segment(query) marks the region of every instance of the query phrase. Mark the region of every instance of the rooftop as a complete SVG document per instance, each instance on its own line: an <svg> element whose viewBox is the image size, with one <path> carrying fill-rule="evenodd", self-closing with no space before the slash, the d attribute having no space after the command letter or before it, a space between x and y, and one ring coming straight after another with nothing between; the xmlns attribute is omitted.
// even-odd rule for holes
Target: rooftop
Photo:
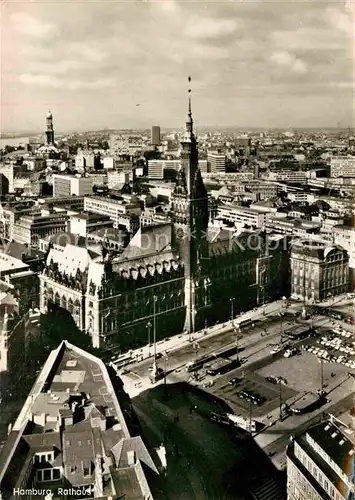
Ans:
<svg viewBox="0 0 355 500"><path fill-rule="evenodd" d="M41 482L54 493L58 488L69 485L75 487L84 486L95 488L95 496L120 495L133 500L152 498L143 468L143 464L157 474L157 470L140 436L131 437L107 369L101 360L64 341L57 349L51 352L26 401L0 454L0 475L1 491L4 499L13 499L13 488L25 488L35 484L40 487Z"/></svg>

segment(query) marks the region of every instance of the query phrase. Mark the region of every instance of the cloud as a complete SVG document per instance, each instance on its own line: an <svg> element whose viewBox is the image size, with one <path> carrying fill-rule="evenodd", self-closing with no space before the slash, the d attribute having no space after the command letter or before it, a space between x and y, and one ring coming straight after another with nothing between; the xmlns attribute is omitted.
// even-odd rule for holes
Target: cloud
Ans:
<svg viewBox="0 0 355 500"><path fill-rule="evenodd" d="M174 0L154 0L155 5L162 11L165 13L170 14L175 14L179 11L179 7L176 1Z"/></svg>
<svg viewBox="0 0 355 500"><path fill-rule="evenodd" d="M20 81L25 84L38 87L57 88L65 88L70 90L93 89L99 89L110 88L114 87L116 83L115 79L111 78L105 78L93 80L66 80L53 75L43 75L37 74L25 73L20 75Z"/></svg>
<svg viewBox="0 0 355 500"><path fill-rule="evenodd" d="M86 61L90 63L98 63L107 58L107 54L103 50L99 48L86 43L73 43L69 45L67 50L70 54Z"/></svg>
<svg viewBox="0 0 355 500"><path fill-rule="evenodd" d="M319 50L323 51L328 50L332 50L344 49L344 42L338 38L333 36L329 31L329 29L320 28L316 28L308 26L304 26L293 30L278 30L271 33L270 38L273 44L282 49L293 51L294 50L300 50L304 51L313 50Z"/></svg>
<svg viewBox="0 0 355 500"><path fill-rule="evenodd" d="M307 73L307 66L305 62L298 58L293 54L287 51L278 51L271 54L270 60L277 65L288 69L295 73L302 74Z"/></svg>
<svg viewBox="0 0 355 500"><path fill-rule="evenodd" d="M53 24L41 21L24 12L14 12L11 17L12 22L16 30L23 35L31 37L38 39L43 39L48 37L56 32L56 28Z"/></svg>
<svg viewBox="0 0 355 500"><path fill-rule="evenodd" d="M353 29L355 28L355 24L353 16L353 12L349 7L344 11L338 8L332 7L328 7L324 12L324 18L327 23L331 26L335 28L348 34L352 34Z"/></svg>
<svg viewBox="0 0 355 500"><path fill-rule="evenodd" d="M5 2L2 36L2 95L8 107L34 99L40 103L45 102L44 110L34 112L32 107L16 106L22 113L8 115L4 126L11 129L22 128L24 123L37 125L42 113L70 99L78 103L82 110L74 115L65 108L61 114L62 127L123 127L146 126L153 119L164 127L179 126L184 120L184 112L181 108L186 99L187 76L191 74L194 93L194 108L197 123L228 125L250 123L250 111L260 97L262 123L279 126L286 122L313 123L317 121L303 101L303 96L317 99L319 117L332 96L336 95L337 105L323 121L334 118L334 123L350 115L349 97L352 78L351 14L345 8L346 0L325 4L314 0L302 2L245 0L240 2L221 0L146 0L128 1L85 2L85 10L75 1L34 1L26 10L16 2ZM274 116L272 110L277 107L280 99L284 99L285 115ZM242 111L237 116L230 112L233 103ZM14 13L20 8L27 13ZM100 99L92 98L100 92ZM257 124L258 116L251 119Z"/></svg>
<svg viewBox="0 0 355 500"><path fill-rule="evenodd" d="M187 24L184 31L187 36L194 39L203 39L225 37L231 35L237 31L238 24L235 20L231 19L204 18L192 17L190 21L189 20Z"/></svg>

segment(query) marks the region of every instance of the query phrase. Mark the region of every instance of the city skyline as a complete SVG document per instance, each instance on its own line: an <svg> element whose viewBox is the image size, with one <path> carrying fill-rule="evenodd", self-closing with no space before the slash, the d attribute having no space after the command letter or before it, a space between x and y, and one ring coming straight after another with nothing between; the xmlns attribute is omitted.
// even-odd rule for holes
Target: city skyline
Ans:
<svg viewBox="0 0 355 500"><path fill-rule="evenodd" d="M99 3L87 2L86 6L65 2L2 3L2 52L1 131L41 130L44 115L50 107L55 117L56 129L66 131L112 128L122 129L150 127L152 123L158 123L163 127L180 127L185 118L188 82L187 75L192 76L194 114L197 126L282 128L323 127L353 127L353 41L354 11L350 4L321 3L310 1L297 4L286 2L192 2L165 0L143 2Z"/></svg>

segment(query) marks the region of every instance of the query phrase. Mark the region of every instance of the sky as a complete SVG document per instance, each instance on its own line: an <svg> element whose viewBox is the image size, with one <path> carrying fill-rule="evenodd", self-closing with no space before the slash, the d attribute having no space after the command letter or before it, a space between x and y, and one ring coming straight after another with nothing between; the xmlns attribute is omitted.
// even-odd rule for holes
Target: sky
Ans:
<svg viewBox="0 0 355 500"><path fill-rule="evenodd" d="M193 114L196 126L285 128L300 127L341 127L354 126L355 11L354 0L328 2L324 0L238 0L210 1L188 0L102 0L20 1L2 0L1 5L1 54L0 119L1 131L43 130L48 109L53 112L55 129L62 132L90 130L104 128L145 128L156 124L162 127L180 127L184 124L187 108L187 91L191 85Z"/></svg>

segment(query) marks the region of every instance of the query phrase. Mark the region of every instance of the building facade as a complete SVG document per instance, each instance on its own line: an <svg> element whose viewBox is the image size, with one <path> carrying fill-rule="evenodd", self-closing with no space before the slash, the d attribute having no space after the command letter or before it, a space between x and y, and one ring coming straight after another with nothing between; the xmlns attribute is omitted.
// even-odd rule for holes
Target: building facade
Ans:
<svg viewBox="0 0 355 500"><path fill-rule="evenodd" d="M352 424L346 425L341 421L330 415L330 418L310 428L306 432L296 436L288 447L287 452L287 500L351 500L355 497L354 474L354 428Z"/></svg>
<svg viewBox="0 0 355 500"><path fill-rule="evenodd" d="M67 175L53 174L53 196L55 197L84 196L92 193L93 183L93 178L89 177L82 177Z"/></svg>
<svg viewBox="0 0 355 500"><path fill-rule="evenodd" d="M180 168L181 164L181 159L173 160L169 160L162 159L158 160L148 160L148 177L151 179L160 179L160 180L164 179L164 174L166 170L173 170L177 172ZM208 164L207 160L199 160L198 164L201 172L207 172L207 164Z"/></svg>
<svg viewBox="0 0 355 500"><path fill-rule="evenodd" d="M157 340L184 331L191 332L230 316L230 299L234 299L234 312L248 309L259 302L261 295L269 300L286 294L284 287L288 280L287 250L281 245L276 245L269 251L266 235L243 234L240 239L230 239L230 233L223 230L208 227L209 214L208 197L199 168L197 143L194 133L190 107L181 146L181 159L176 184L171 195L170 223L143 226L139 228L120 257L95 256L87 249L68 245L63 249L51 248L43 272L40 277L40 308L43 313L51 306L62 307L70 312L79 328L91 336L93 345L97 347L105 342L127 346L147 342L147 325L156 325ZM120 217L129 215L129 202L94 196L85 198L85 209L112 217L117 228Z"/></svg>
<svg viewBox="0 0 355 500"><path fill-rule="evenodd" d="M118 398L120 394L116 377L107 369L102 360L64 341L58 348L50 353L9 434L7 442L0 452L0 496L5 500L15 500L20 496L26 500L51 498L69 500L76 497L83 499L99 498L105 500L116 498L134 498L138 500L154 500L145 472L153 473L153 478L159 480L159 473L140 435L132 437Z"/></svg>
<svg viewBox="0 0 355 500"><path fill-rule="evenodd" d="M152 126L151 137L151 144L154 146L160 146L161 142L161 133L160 126Z"/></svg>
<svg viewBox="0 0 355 500"><path fill-rule="evenodd" d="M125 200L114 199L98 196L93 196L89 197L85 197L84 204L84 211L91 212L110 217L116 228L120 225L123 225L123 218L139 218L142 210L138 202L133 199L125 201Z"/></svg>
<svg viewBox="0 0 355 500"><path fill-rule="evenodd" d="M340 156L331 158L330 167L330 177L334 178L339 177L355 177L355 156Z"/></svg>
<svg viewBox="0 0 355 500"><path fill-rule="evenodd" d="M349 267L355 270L355 228L350 226L340 225L336 225L332 227L332 235L334 239L334 243L340 246L345 249L348 253L349 257Z"/></svg>
<svg viewBox="0 0 355 500"><path fill-rule="evenodd" d="M39 239L44 238L49 235L52 235L66 230L68 225L69 217L66 213L60 212L58 213L52 213L45 215L37 214L39 215L33 215L23 216L13 225L13 240L19 243L23 243L29 246L36 246Z"/></svg>
<svg viewBox="0 0 355 500"><path fill-rule="evenodd" d="M332 246L327 242L311 239L293 241L291 248L291 298L307 301L323 300L347 292L349 288L349 258L346 251L342 248L338 246Z"/></svg>
<svg viewBox="0 0 355 500"><path fill-rule="evenodd" d="M215 173L219 172L224 173L226 169L226 157L224 153L221 153L217 151L209 151L207 155L208 168L208 172Z"/></svg>

